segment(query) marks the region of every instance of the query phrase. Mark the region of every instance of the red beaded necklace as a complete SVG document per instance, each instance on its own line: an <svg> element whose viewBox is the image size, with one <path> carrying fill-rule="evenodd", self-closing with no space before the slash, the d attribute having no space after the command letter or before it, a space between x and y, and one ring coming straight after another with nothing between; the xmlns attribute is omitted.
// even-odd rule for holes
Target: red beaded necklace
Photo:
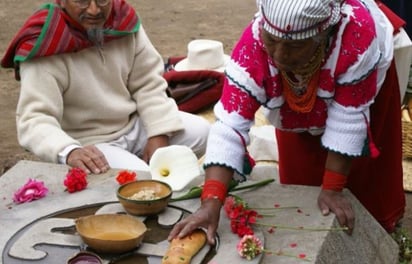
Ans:
<svg viewBox="0 0 412 264"><path fill-rule="evenodd" d="M320 69L318 68L311 78L307 86L306 92L302 95L299 95L294 92L292 87L290 86L285 77L282 76L283 93L286 100L291 109L299 113L307 113L311 111L314 107L317 95L317 90L319 79L320 73Z"/></svg>
<svg viewBox="0 0 412 264"><path fill-rule="evenodd" d="M318 46L311 59L301 68L289 73L281 71L281 76L283 88L283 93L286 100L291 109L299 113L307 113L312 111L316 101L321 65L323 61L325 53L326 41L322 41ZM297 80L296 76L300 77L300 81L295 81Z"/></svg>

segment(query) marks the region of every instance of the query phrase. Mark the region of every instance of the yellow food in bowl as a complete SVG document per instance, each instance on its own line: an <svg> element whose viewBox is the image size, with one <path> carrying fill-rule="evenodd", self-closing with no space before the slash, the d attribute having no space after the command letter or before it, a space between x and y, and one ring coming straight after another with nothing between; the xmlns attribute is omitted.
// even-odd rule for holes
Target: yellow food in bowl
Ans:
<svg viewBox="0 0 412 264"><path fill-rule="evenodd" d="M153 190L147 189L149 190L142 190L136 193L131 196L127 197L130 199L135 200L153 200L161 198L158 196L157 195L155 191Z"/></svg>

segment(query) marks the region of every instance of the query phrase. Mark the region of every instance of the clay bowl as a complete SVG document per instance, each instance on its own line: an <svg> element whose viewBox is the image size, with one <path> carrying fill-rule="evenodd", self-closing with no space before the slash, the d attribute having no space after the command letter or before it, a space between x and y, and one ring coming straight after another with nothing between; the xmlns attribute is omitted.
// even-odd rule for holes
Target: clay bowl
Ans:
<svg viewBox="0 0 412 264"><path fill-rule="evenodd" d="M139 246L143 239L145 233L147 229L144 223L138 219L132 216L123 214L103 214L99 215L93 215L81 217L76 219L75 222L76 229L83 241L86 244L97 252L104 253L121 253L129 251Z"/></svg>
<svg viewBox="0 0 412 264"><path fill-rule="evenodd" d="M133 181L120 186L117 191L117 196L119 201L125 209L129 214L141 216L146 215L153 215L158 213L164 210L168 204L171 198L172 194L172 190L170 186L166 183L160 181L154 180L140 180L138 181Z"/></svg>

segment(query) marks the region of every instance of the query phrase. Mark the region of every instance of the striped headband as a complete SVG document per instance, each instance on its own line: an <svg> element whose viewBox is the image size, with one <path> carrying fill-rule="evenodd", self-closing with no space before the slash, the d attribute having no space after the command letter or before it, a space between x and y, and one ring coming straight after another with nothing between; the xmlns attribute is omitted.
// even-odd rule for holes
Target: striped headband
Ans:
<svg viewBox="0 0 412 264"><path fill-rule="evenodd" d="M260 0L260 10L264 20L263 28L271 34L278 38L298 40L306 39L317 35L328 28L338 23L340 19L341 0Z"/></svg>

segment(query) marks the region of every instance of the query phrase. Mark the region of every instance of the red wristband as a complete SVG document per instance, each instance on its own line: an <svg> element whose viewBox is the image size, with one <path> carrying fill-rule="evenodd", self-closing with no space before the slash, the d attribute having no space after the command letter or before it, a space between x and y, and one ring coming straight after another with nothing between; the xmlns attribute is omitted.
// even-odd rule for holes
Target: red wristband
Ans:
<svg viewBox="0 0 412 264"><path fill-rule="evenodd" d="M336 172L325 169L324 175L323 178L322 189L325 190L329 190L338 191L338 192L342 191L345 186L347 182L347 176L344 175Z"/></svg>
<svg viewBox="0 0 412 264"><path fill-rule="evenodd" d="M201 200L203 201L203 200L212 198L213 199L217 199L222 202L222 205L224 203L226 196L227 192L227 188L225 184L220 181L210 179L205 182L201 196Z"/></svg>

